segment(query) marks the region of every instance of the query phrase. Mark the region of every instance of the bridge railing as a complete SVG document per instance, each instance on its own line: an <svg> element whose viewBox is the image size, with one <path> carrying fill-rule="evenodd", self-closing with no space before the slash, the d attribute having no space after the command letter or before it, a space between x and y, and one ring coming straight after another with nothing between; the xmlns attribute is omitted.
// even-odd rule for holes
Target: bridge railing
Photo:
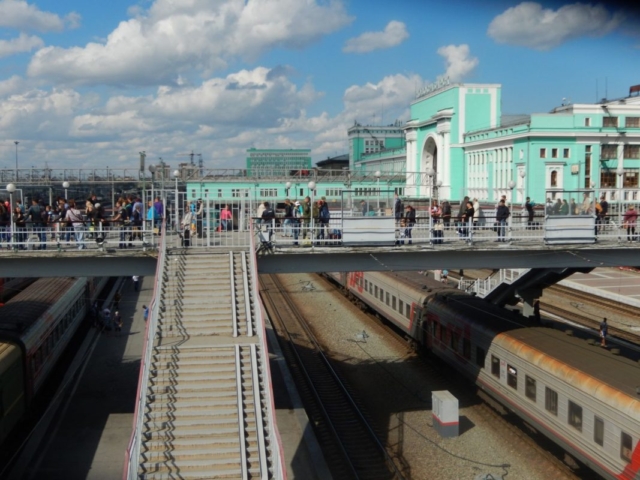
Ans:
<svg viewBox="0 0 640 480"><path fill-rule="evenodd" d="M158 314L160 306L160 290L164 277L167 235L162 235L160 245L152 299L149 305L149 312L146 323L145 338L142 355L136 400L133 429L129 445L126 452L123 479L128 480L137 479L142 438L147 396L147 390L155 336L157 328Z"/></svg>
<svg viewBox="0 0 640 480"><path fill-rule="evenodd" d="M59 222L48 225L39 224L31 222L26 222L20 225L16 224L4 226L0 226L0 249L19 251L24 250L48 250L59 251L77 249L81 250L90 249L94 250L117 249L153 249L158 247L161 229L155 227L149 222L139 226L131 225L116 225L83 223L69 226L65 223Z"/></svg>

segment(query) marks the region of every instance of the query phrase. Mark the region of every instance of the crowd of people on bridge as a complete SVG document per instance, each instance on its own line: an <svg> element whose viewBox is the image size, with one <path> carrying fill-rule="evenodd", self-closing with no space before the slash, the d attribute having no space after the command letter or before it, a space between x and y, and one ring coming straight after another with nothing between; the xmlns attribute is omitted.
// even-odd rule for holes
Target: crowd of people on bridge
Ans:
<svg viewBox="0 0 640 480"><path fill-rule="evenodd" d="M20 199L15 199L12 206L10 200L0 201L0 249L6 242L6 248L27 249L30 244L37 250L46 250L48 241L69 245L72 239L79 250L86 249L86 240L95 240L99 243L104 241L107 229L116 230L119 235L119 248L131 248L133 240L142 239L144 219L158 234L164 214L164 207L160 198L156 197L154 201L149 201L146 210L139 196L129 195L120 197L109 215L94 193L84 201L59 197L50 205L40 198L34 197L28 206L24 206ZM30 242L32 236L35 242Z"/></svg>

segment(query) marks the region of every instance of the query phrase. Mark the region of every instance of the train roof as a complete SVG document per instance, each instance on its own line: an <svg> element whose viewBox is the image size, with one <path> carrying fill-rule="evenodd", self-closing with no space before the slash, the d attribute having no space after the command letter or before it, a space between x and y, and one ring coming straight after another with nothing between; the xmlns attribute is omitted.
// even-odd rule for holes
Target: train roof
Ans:
<svg viewBox="0 0 640 480"><path fill-rule="evenodd" d="M445 302L442 307L448 310L450 315L474 319L482 332L494 342L512 351L517 350L531 360L540 363L544 360L536 352L543 354L548 362L544 367L558 369L558 365L552 365L554 360L583 373L637 400L640 399L635 389L640 385L640 366L638 362L640 354L633 358L629 356L615 355L609 350L599 347L599 339L594 346L588 343L586 339L595 339L592 333L558 323L559 328L545 327L516 313L488 302L479 297L469 295L459 290L454 290L434 280L413 272L394 272L389 274L416 291L415 295L427 295L426 301L439 297ZM565 334L565 330L572 330L572 335ZM564 374L571 375L569 371Z"/></svg>
<svg viewBox="0 0 640 480"><path fill-rule="evenodd" d="M66 277L62 278L46 278L40 279L15 296L2 307L0 307L0 338L8 336L15 337L16 333L26 332L35 322L62 298L65 293L77 282L76 278Z"/></svg>

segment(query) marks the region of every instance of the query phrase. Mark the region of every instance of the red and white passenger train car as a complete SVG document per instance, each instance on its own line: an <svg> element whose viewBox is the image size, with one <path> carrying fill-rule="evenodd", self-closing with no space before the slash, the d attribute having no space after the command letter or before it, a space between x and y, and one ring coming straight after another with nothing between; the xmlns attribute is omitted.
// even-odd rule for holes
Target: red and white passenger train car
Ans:
<svg viewBox="0 0 640 480"><path fill-rule="evenodd" d="M519 315L414 273L355 272L328 274L347 290L353 298L379 312L417 343L427 348L474 382L487 394L540 431L586 465L608 479L640 480L640 396L637 391L640 380L639 358L627 358L588 343L586 339L536 324Z"/></svg>
<svg viewBox="0 0 640 480"><path fill-rule="evenodd" d="M91 304L108 281L108 277L94 278L44 278L36 281L6 303L0 310L0 444L24 414L33 397L37 394L89 310Z"/></svg>

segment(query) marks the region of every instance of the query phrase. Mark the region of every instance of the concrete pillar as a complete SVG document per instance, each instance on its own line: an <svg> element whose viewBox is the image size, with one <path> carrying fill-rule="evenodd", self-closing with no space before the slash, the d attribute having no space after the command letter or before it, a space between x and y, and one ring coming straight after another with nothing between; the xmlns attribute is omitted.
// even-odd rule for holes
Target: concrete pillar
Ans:
<svg viewBox="0 0 640 480"><path fill-rule="evenodd" d="M524 317L530 317L534 315L534 307L535 303L542 295L542 288L530 288L523 290L518 290L517 294L522 300L523 306L522 313Z"/></svg>

